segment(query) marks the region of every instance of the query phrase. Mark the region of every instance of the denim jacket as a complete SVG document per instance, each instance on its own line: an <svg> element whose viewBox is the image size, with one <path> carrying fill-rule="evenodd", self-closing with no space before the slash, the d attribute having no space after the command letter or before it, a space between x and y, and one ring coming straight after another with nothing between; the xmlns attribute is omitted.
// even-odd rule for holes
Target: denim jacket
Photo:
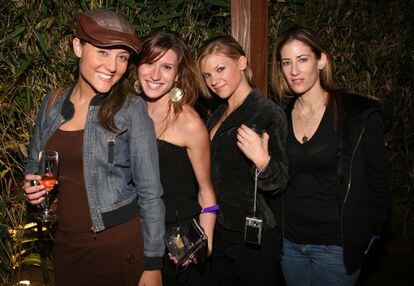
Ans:
<svg viewBox="0 0 414 286"><path fill-rule="evenodd" d="M83 153L84 181L92 224L92 232L98 232L115 225L128 221L140 211L144 243L145 269L159 269L160 262L164 252L164 222L165 212L162 198L163 192L159 176L159 168L157 147L153 123L149 117L144 101L139 97L129 93L122 107L116 114L114 120L118 130L114 132L105 129L99 124L98 114L104 95L97 94L90 102L84 132ZM46 114L46 107L52 93L48 94L40 107L31 141L31 145L25 173L34 175L37 171L39 151L43 149L48 139L62 124L71 119L74 113L74 108L70 98L74 85L57 98Z"/></svg>

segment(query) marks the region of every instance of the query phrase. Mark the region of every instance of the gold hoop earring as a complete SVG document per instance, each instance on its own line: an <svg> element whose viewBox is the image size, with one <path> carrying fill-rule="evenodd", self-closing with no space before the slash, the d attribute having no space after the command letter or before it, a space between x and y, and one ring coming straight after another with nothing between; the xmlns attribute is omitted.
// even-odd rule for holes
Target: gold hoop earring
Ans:
<svg viewBox="0 0 414 286"><path fill-rule="evenodd" d="M169 97L172 102L179 102L182 98L184 94L182 90L180 88L176 87L175 87L171 89L169 93Z"/></svg>
<svg viewBox="0 0 414 286"><path fill-rule="evenodd" d="M139 80L137 80L135 81L133 86L135 91L137 94L141 94L142 92L142 90Z"/></svg>

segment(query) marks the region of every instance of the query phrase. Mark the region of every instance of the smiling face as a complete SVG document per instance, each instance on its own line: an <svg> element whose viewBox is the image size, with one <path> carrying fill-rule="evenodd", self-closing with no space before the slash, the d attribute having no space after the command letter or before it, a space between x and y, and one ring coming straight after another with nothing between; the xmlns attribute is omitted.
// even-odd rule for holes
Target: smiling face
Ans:
<svg viewBox="0 0 414 286"><path fill-rule="evenodd" d="M206 84L208 87L222 99L227 99L235 93L237 93L241 86L247 84L247 80L244 72L247 65L247 61L246 57L242 56L237 60L231 58L220 53L213 53L205 58L201 63L200 68Z"/></svg>
<svg viewBox="0 0 414 286"><path fill-rule="evenodd" d="M281 48L281 59L280 63L283 75L287 83L292 91L297 94L302 95L321 88L320 84L319 71L325 67L326 63L326 55L322 53L321 57L319 60L309 46L302 42L297 40L292 41L287 43Z"/></svg>
<svg viewBox="0 0 414 286"><path fill-rule="evenodd" d="M79 63L79 69L80 75L79 80L81 84L86 83L91 89L91 93L108 93L114 85L120 80L125 73L128 66L128 62L130 55L128 50L116 48L102 48L96 47L86 42L82 44L79 39L75 38L73 41L73 46L76 56L80 58Z"/></svg>
<svg viewBox="0 0 414 286"><path fill-rule="evenodd" d="M174 86L177 80L178 66L178 58L176 53L170 49L161 57L152 63L145 63L141 64L138 68L138 79L141 85L142 89L144 93L148 98L155 99L160 98L167 94Z"/></svg>

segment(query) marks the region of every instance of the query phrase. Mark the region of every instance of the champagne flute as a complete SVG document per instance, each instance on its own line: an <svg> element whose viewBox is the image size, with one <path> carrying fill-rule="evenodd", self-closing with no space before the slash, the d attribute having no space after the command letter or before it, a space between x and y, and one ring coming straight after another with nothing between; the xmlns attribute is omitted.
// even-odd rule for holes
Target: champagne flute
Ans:
<svg viewBox="0 0 414 286"><path fill-rule="evenodd" d="M57 182L58 170L58 152L51 150L42 150L39 154L39 175L41 176L40 183L42 185L45 187L46 194L45 195L44 208L42 214L40 218L43 223L51 222L55 219L55 215L50 208L51 200L51 195L50 193L54 188Z"/></svg>

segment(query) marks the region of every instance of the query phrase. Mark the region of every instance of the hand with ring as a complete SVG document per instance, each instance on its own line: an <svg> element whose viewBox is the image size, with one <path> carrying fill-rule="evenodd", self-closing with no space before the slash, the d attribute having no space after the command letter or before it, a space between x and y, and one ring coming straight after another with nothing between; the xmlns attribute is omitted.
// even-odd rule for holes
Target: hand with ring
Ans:
<svg viewBox="0 0 414 286"><path fill-rule="evenodd" d="M27 202L33 205L37 205L41 204L44 200L44 196L46 193L45 188L43 185L37 184L32 183L35 182L39 182L41 178L41 176L32 174L29 174L25 176L25 182L23 188L23 189L25 193L25 198Z"/></svg>

